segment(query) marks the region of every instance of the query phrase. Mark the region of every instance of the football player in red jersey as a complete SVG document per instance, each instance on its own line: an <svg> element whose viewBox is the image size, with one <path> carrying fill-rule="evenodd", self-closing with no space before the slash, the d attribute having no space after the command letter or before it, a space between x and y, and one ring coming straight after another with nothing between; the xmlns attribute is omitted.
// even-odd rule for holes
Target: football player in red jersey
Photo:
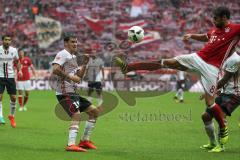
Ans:
<svg viewBox="0 0 240 160"><path fill-rule="evenodd" d="M240 24L235 24L229 21L230 17L230 12L228 8L224 7L218 7L213 10L213 22L215 26L206 34L187 34L183 36L183 41L187 41L191 39L203 42L206 42L205 46L200 51L188 55L184 55L178 56L174 58L168 59L162 59L158 61L145 62L133 63L128 64L118 57L115 57L116 64L120 67L122 72L125 73L135 70L151 70L149 71L160 69L164 67L169 68L176 69L184 71L191 71L196 73L200 75L201 82L205 91L205 100L208 112L212 112L213 116L219 124L222 137L220 137L220 142L224 144L227 142L228 136L228 131L227 127L224 122L224 118L221 109L216 105L214 103L216 87L219 71L222 67L224 61L232 54L232 50L235 47L239 40L240 32ZM207 128L205 123L206 130Z"/></svg>
<svg viewBox="0 0 240 160"><path fill-rule="evenodd" d="M23 50L19 50L19 59L22 66L22 74L21 78L18 74L17 78L17 82L16 84L18 92L18 98L19 106L19 111L25 111L27 110L26 105L28 100L30 89L31 91L31 84L30 77L29 68L31 69L34 77L35 77L35 69L30 58L24 55L24 51ZM24 90L25 92L24 98L23 99L23 94Z"/></svg>

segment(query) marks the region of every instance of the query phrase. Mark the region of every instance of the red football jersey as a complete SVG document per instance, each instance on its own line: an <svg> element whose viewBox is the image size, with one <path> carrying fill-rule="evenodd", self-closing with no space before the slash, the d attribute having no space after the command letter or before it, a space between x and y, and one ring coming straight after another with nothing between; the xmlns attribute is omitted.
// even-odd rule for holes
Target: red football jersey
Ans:
<svg viewBox="0 0 240 160"><path fill-rule="evenodd" d="M236 45L239 40L239 38L237 42L235 39L234 41L235 37L240 36L240 24L236 24L230 23L223 29L214 28L207 33L207 35L209 39L204 48L200 50L197 54L207 63L215 66L219 68L220 67L225 55L226 54L228 49L232 49Z"/></svg>
<svg viewBox="0 0 240 160"><path fill-rule="evenodd" d="M32 62L30 58L29 57L25 57L21 59L19 59L22 66L22 72L23 74L21 78L18 74L17 80L19 81L23 81L30 80L30 77L29 68L32 64Z"/></svg>

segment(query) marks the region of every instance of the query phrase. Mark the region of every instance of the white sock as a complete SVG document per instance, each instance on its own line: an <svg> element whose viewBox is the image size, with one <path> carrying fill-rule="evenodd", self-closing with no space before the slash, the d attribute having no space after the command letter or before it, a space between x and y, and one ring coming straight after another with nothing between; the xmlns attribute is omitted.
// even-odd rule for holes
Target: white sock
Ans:
<svg viewBox="0 0 240 160"><path fill-rule="evenodd" d="M0 103L0 117L3 117L2 104L1 100Z"/></svg>
<svg viewBox="0 0 240 160"><path fill-rule="evenodd" d="M184 94L183 89L179 89L179 99L182 100L183 100L184 96Z"/></svg>
<svg viewBox="0 0 240 160"><path fill-rule="evenodd" d="M76 139L78 132L79 126L77 125L71 125L69 129L69 135L68 142L68 146L73 145L77 144L76 143Z"/></svg>
<svg viewBox="0 0 240 160"><path fill-rule="evenodd" d="M16 102L14 102L10 101L10 115L14 116L16 106Z"/></svg>
<svg viewBox="0 0 240 160"><path fill-rule="evenodd" d="M212 122L208 123L210 124L205 124L205 129L208 136L211 144L216 144L216 140L215 131L214 123Z"/></svg>
<svg viewBox="0 0 240 160"><path fill-rule="evenodd" d="M90 134L91 136L92 131L94 128L96 121L97 120L90 120L86 121L86 122L84 130L84 133L82 137L82 140L89 140L90 138Z"/></svg>

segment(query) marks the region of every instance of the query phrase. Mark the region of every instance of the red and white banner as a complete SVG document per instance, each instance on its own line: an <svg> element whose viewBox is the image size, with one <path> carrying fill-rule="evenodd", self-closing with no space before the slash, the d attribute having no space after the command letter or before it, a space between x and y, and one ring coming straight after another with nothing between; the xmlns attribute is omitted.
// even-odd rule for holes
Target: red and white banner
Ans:
<svg viewBox="0 0 240 160"><path fill-rule="evenodd" d="M105 20L95 19L85 16L83 16L84 19L89 27L96 33L101 33L104 29L105 26L110 25L112 24L112 20Z"/></svg>
<svg viewBox="0 0 240 160"><path fill-rule="evenodd" d="M147 26L147 24L145 20L139 20L135 21L123 23L120 23L118 29L124 32L127 32L128 30L129 29L133 26L139 26L143 28L143 27Z"/></svg>
<svg viewBox="0 0 240 160"><path fill-rule="evenodd" d="M35 23L31 22L26 22L28 23L21 24L16 27L27 36L30 37L36 34L36 28Z"/></svg>

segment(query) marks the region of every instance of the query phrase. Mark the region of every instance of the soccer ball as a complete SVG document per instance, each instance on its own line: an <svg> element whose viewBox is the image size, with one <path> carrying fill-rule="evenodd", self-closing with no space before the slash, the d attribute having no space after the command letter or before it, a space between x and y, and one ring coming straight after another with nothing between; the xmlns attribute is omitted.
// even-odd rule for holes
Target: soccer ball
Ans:
<svg viewBox="0 0 240 160"><path fill-rule="evenodd" d="M128 31L128 39L133 42L136 43L140 42L144 37L144 31L141 27L137 26L135 26L131 27Z"/></svg>

